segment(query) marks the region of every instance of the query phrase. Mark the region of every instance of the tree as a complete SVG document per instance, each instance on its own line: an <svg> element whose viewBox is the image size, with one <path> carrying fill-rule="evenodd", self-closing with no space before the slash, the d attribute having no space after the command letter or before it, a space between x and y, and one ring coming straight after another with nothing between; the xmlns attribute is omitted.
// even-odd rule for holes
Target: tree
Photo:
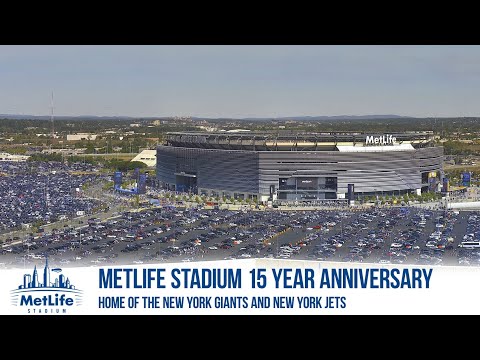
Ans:
<svg viewBox="0 0 480 360"><path fill-rule="evenodd" d="M95 148L94 144L90 141L88 141L88 144L87 142L85 153L88 154L94 154L95 152Z"/></svg>
<svg viewBox="0 0 480 360"><path fill-rule="evenodd" d="M60 154L52 154L34 153L36 154L32 154L28 160L29 162L38 161L51 161L60 162L62 159L62 155Z"/></svg>
<svg viewBox="0 0 480 360"><path fill-rule="evenodd" d="M36 233L38 232L40 227L45 224L44 223L42 220L38 220L36 221L32 224L32 233Z"/></svg>
<svg viewBox="0 0 480 360"><path fill-rule="evenodd" d="M109 181L105 182L105 183L102 188L104 190L108 190L112 188L113 188L114 184L114 182L112 181Z"/></svg>
<svg viewBox="0 0 480 360"><path fill-rule="evenodd" d="M128 170L133 170L137 168L142 169L146 168L148 166L145 163L137 161L125 161L129 164L127 166Z"/></svg>

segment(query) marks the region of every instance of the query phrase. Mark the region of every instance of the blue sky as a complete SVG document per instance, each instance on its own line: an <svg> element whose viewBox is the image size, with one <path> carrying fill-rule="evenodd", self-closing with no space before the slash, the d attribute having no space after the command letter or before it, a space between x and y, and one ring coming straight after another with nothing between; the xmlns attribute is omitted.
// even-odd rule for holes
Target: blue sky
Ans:
<svg viewBox="0 0 480 360"><path fill-rule="evenodd" d="M326 45L299 46L236 45L196 46L143 46L137 45L111 46L103 45L81 46L75 45L0 46L0 114L50 114L50 97L53 89L56 115L90 115L236 117L273 117L288 116L392 114L423 117L464 116L480 116L480 46L406 46Z"/></svg>

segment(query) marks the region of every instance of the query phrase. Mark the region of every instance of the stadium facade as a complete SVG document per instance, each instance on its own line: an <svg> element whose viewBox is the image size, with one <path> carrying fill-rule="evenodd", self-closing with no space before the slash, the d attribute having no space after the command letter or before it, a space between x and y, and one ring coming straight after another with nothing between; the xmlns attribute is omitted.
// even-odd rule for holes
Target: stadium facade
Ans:
<svg viewBox="0 0 480 360"><path fill-rule="evenodd" d="M350 187L356 198L373 195L398 195L438 190L443 178L443 147L434 145L433 135L428 133L374 134L352 133L270 133L244 132L238 133L222 132L212 133L190 132L167 133L165 144L157 146L157 179L160 185L171 190L196 193L217 197L231 197L239 199L256 199L260 201L277 200L281 202L346 199Z"/></svg>

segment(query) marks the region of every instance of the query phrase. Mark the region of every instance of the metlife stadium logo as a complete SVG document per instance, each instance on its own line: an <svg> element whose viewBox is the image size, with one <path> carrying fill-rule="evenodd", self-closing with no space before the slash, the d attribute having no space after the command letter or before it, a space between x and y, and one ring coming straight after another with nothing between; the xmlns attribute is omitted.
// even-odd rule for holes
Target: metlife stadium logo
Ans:
<svg viewBox="0 0 480 360"><path fill-rule="evenodd" d="M62 269L58 268L50 269L47 257L43 273L40 275L35 265L32 273L25 273L21 284L15 289L11 291L11 295L12 305L20 307L25 309L27 314L67 314L72 307L81 305L82 301L82 291L75 288L70 279L62 273Z"/></svg>

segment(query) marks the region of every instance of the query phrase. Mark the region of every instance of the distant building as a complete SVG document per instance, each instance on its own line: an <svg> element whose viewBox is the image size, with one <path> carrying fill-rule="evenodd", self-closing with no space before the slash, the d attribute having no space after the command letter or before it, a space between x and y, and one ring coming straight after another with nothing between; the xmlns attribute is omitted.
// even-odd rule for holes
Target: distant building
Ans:
<svg viewBox="0 0 480 360"><path fill-rule="evenodd" d="M0 155L0 161L6 161L21 162L25 162L31 156L23 155L18 155L1 152Z"/></svg>
<svg viewBox="0 0 480 360"><path fill-rule="evenodd" d="M98 135L94 134L83 133L80 133L76 134L67 134L67 141L72 141L91 140L96 140L96 139Z"/></svg>
<svg viewBox="0 0 480 360"><path fill-rule="evenodd" d="M55 133L54 132L53 137L51 133L37 133L36 136L39 137L43 137L41 136L49 138L51 137L55 138L59 138L59 135Z"/></svg>
<svg viewBox="0 0 480 360"><path fill-rule="evenodd" d="M140 124L138 123L132 123L128 126L133 127L140 127Z"/></svg>
<svg viewBox="0 0 480 360"><path fill-rule="evenodd" d="M52 148L54 149L46 149L42 150L42 153L47 154L56 154L71 155L75 155L84 154L86 150L86 148L70 149L61 148L63 149L58 149Z"/></svg>
<svg viewBox="0 0 480 360"><path fill-rule="evenodd" d="M157 151L155 150L144 150L141 152L130 161L137 161L145 163L148 167L155 167L156 165L156 155Z"/></svg>
<svg viewBox="0 0 480 360"><path fill-rule="evenodd" d="M213 132L218 130L218 128L216 127L206 126L200 125L202 126L197 126L198 129L203 130L209 132Z"/></svg>
<svg viewBox="0 0 480 360"><path fill-rule="evenodd" d="M246 132L250 132L250 130L246 129L233 129L225 131L228 133L233 133Z"/></svg>

